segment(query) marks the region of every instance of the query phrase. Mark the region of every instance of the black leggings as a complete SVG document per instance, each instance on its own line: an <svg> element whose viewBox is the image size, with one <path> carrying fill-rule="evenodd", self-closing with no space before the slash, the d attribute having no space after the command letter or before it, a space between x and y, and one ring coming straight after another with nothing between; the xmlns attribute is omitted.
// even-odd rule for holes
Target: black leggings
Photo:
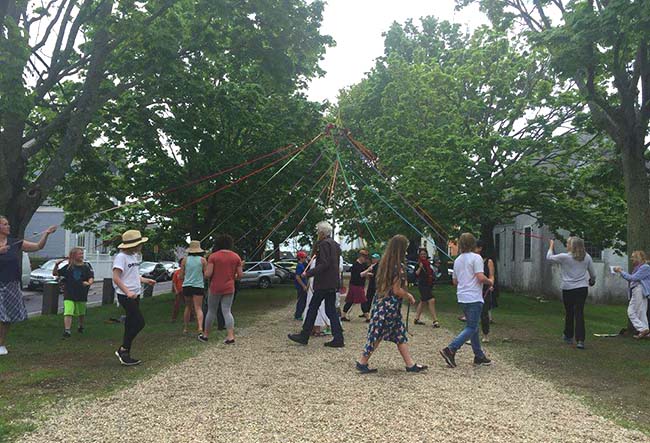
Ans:
<svg viewBox="0 0 650 443"><path fill-rule="evenodd" d="M133 340L144 327L145 325L145 320L139 308L139 298L131 299L118 293L118 300L120 304L126 312L126 318L124 324L124 334L122 347L128 351L130 351Z"/></svg>
<svg viewBox="0 0 650 443"><path fill-rule="evenodd" d="M569 290L563 290L563 300L565 308L565 322L564 335L569 338L573 338L575 337L576 341L584 341L586 333L585 330L584 307L588 294L588 288L586 287Z"/></svg>

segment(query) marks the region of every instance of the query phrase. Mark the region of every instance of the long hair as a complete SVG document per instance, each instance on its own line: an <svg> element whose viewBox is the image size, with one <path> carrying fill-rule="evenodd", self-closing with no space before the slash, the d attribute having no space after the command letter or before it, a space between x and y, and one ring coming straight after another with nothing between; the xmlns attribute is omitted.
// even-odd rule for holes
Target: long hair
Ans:
<svg viewBox="0 0 650 443"><path fill-rule="evenodd" d="M476 239L473 234L469 233L463 233L460 237L458 243L460 252L463 253L474 252L476 245Z"/></svg>
<svg viewBox="0 0 650 443"><path fill-rule="evenodd" d="M382 297L387 295L394 282L396 272L399 276L405 261L405 257L409 242L405 236L401 235L396 235L390 239L378 266L376 281L377 287L377 293Z"/></svg>
<svg viewBox="0 0 650 443"><path fill-rule="evenodd" d="M584 261L586 254L584 240L579 237L575 236L570 236L567 242L567 248L573 258L577 261Z"/></svg>
<svg viewBox="0 0 650 443"><path fill-rule="evenodd" d="M221 234L223 235L218 235L215 239L214 247L213 248L213 252L217 252L217 251L226 249L227 250L232 250L234 247L234 241L231 236L226 234Z"/></svg>
<svg viewBox="0 0 650 443"><path fill-rule="evenodd" d="M640 264L648 263L648 261L647 254L642 250L636 250L631 254L631 258L632 257L636 255L638 257Z"/></svg>

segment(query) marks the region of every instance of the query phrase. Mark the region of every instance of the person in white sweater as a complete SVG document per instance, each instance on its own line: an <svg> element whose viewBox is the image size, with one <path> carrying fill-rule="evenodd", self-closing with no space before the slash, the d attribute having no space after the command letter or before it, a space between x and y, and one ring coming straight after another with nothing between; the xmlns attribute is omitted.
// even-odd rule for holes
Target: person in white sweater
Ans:
<svg viewBox="0 0 650 443"><path fill-rule="evenodd" d="M559 264L561 269L562 283L561 287L563 300L565 308L565 325L563 339L566 343L572 345L575 336L577 349L584 349L585 333L584 307L588 293L588 287L594 285L596 276L593 265L593 261L591 257L585 250L584 242L581 238L573 236L567 240L567 253L554 254L554 240L550 241L547 258L551 262Z"/></svg>

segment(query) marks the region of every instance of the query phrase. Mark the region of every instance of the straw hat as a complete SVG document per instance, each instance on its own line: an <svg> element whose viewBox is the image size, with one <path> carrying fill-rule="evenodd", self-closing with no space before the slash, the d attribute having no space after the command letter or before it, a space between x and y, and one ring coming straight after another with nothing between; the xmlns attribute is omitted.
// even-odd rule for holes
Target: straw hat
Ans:
<svg viewBox="0 0 650 443"><path fill-rule="evenodd" d="M128 230L122 234L122 243L118 247L118 249L129 249L135 247L148 241L148 238L141 235L140 231L136 230Z"/></svg>
<svg viewBox="0 0 650 443"><path fill-rule="evenodd" d="M201 248L200 241L196 240L192 240L191 239L189 249L188 247L187 252L188 254L195 253L201 253L206 252Z"/></svg>

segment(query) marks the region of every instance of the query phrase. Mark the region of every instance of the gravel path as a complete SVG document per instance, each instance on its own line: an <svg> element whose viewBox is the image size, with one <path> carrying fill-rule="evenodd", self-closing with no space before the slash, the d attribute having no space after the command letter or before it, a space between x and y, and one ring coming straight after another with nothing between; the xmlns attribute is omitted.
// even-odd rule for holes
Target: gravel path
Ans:
<svg viewBox="0 0 650 443"><path fill-rule="evenodd" d="M297 329L289 308L268 314L253 327L239 331L237 345L229 347L214 341L198 356L168 369L150 379L105 398L76 403L65 409L56 411L37 431L21 440L28 442L316 442L486 442L644 442L650 439L641 433L624 429L611 421L592 414L577 400L501 361L495 352L486 351L495 362L491 367L473 368L470 348L465 346L457 356L459 368L447 369L437 352L451 337L450 331L419 327L409 343L417 362L431 365L427 374L407 374L394 344L383 343L371 361L371 366L379 367L379 373L363 376L356 373L353 364L364 342L366 325L360 319L344 325L347 347L343 349L327 349L322 346L324 339L313 339L306 348L286 340L286 333ZM117 371L138 370L115 365Z"/></svg>

